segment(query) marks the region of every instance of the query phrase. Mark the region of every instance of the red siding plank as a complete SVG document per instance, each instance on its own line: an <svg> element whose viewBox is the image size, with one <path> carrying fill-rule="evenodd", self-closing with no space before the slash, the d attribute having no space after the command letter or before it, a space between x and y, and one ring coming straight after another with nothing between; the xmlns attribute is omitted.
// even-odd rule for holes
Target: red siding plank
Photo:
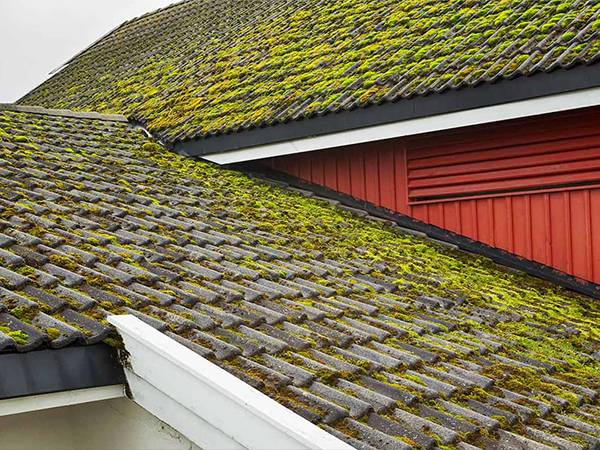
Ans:
<svg viewBox="0 0 600 450"><path fill-rule="evenodd" d="M407 168L407 152L405 147L401 143L397 142L393 144L392 143L395 156L394 160L396 177L395 181L396 201L396 210L407 215L409 212Z"/></svg>
<svg viewBox="0 0 600 450"><path fill-rule="evenodd" d="M324 154L323 167L324 176L324 180L323 184L327 187L334 190L338 190L337 177L337 168L336 155L332 152L333 153Z"/></svg>
<svg viewBox="0 0 600 450"><path fill-rule="evenodd" d="M551 235L550 239L552 243L552 263L554 267L562 271L569 270L568 256L570 244L570 225L567 212L568 208L568 194L562 193L554 193L550 195L550 202L549 221L551 224Z"/></svg>
<svg viewBox="0 0 600 450"><path fill-rule="evenodd" d="M365 186L366 180L366 175L362 150L355 150L349 155L350 163L351 196L352 195L357 198L365 200L366 195L366 190Z"/></svg>
<svg viewBox="0 0 600 450"><path fill-rule="evenodd" d="M493 210L494 246L507 249L509 248L509 237L511 225L509 221L510 217L510 213L508 209L506 198L497 198L495 199L491 199Z"/></svg>
<svg viewBox="0 0 600 450"><path fill-rule="evenodd" d="M595 170L555 175L531 176L525 177L519 180L505 180L493 182L484 182L460 185L417 189L413 188L410 189L410 198L422 198L439 197L496 192L502 192L518 190L523 190L542 187L565 186L571 185L575 183L583 183L596 182L600 181L600 170ZM544 168L539 168L536 173L544 172ZM600 161L598 161L598 165L600 169Z"/></svg>
<svg viewBox="0 0 600 450"><path fill-rule="evenodd" d="M310 160L306 154L301 154L303 155L298 155L298 165L299 167L298 172L298 176L302 179L308 181L312 181L311 169L311 165Z"/></svg>
<svg viewBox="0 0 600 450"><path fill-rule="evenodd" d="M591 278L593 280L600 280L600 189L590 190L590 200L591 206L590 210L592 243L591 247L593 272Z"/></svg>
<svg viewBox="0 0 600 450"><path fill-rule="evenodd" d="M444 220L444 228L457 233L460 233L461 228L460 221L460 205L456 201L451 203L445 203L439 204L442 208Z"/></svg>
<svg viewBox="0 0 600 450"><path fill-rule="evenodd" d="M377 148L369 146L365 148L364 154L365 174L365 199L369 202L375 204L380 205L380 196L379 173L379 161Z"/></svg>
<svg viewBox="0 0 600 450"><path fill-rule="evenodd" d="M339 191L346 194L351 194L351 186L350 165L348 156L348 152L344 149L336 150L337 172L337 182Z"/></svg>
<svg viewBox="0 0 600 450"><path fill-rule="evenodd" d="M586 260L586 251L587 239L585 230L587 221L585 210L585 197L583 192L579 191L571 193L570 210L572 245L574 258L572 270L574 275L585 278L588 270L588 264Z"/></svg>
<svg viewBox="0 0 600 450"><path fill-rule="evenodd" d="M476 200L465 200L467 201L457 202L460 206L460 210L461 234L463 234L477 240L478 238L477 222L476 207Z"/></svg>
<svg viewBox="0 0 600 450"><path fill-rule="evenodd" d="M528 147L513 147L508 150L503 149L484 152L479 152L476 156L471 153L456 155L450 160L425 169L412 169L409 163L410 179L415 179L439 177L454 175L476 174L493 170L524 168L553 163L567 163L575 161L597 159L600 155L600 149L597 145L600 138L600 134L595 136L577 139L567 139L550 143L546 142Z"/></svg>
<svg viewBox="0 0 600 450"><path fill-rule="evenodd" d="M385 146L378 150L379 155L378 164L378 176L379 184L378 189L380 193L380 205L391 210L395 209L396 205L396 182L394 158L394 149L390 146Z"/></svg>

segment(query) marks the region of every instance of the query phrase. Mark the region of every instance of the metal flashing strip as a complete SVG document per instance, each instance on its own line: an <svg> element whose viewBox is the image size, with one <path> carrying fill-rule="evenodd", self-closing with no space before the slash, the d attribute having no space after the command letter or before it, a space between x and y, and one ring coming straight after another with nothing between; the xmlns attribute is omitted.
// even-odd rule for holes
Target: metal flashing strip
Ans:
<svg viewBox="0 0 600 450"><path fill-rule="evenodd" d="M31 106L12 104L0 103L0 110L29 113L80 119L91 119L118 122L123 122L127 123L128 119L124 115L116 114L103 114L95 112L84 112L61 109L51 109L35 106Z"/></svg>
<svg viewBox="0 0 600 450"><path fill-rule="evenodd" d="M126 372L133 400L147 410L204 449L230 448L267 449L309 449L350 450L352 447L303 418L181 344L131 315L117 315L108 317L109 322L116 327L122 338L129 356Z"/></svg>
<svg viewBox="0 0 600 450"><path fill-rule="evenodd" d="M124 385L119 384L108 386L83 389L30 396L0 400L0 417L61 407L125 397L125 389Z"/></svg>
<svg viewBox="0 0 600 450"><path fill-rule="evenodd" d="M123 384L125 380L124 374L115 349L105 344L98 344L89 346L68 347L61 349L50 349L21 353L0 354L0 399L4 399L107 386Z"/></svg>
<svg viewBox="0 0 600 450"><path fill-rule="evenodd" d="M491 106L487 106L461 111L405 120L397 122L317 136L224 152L204 155L203 158L222 165L245 161L274 157L333 148L433 132L503 121L571 110L600 105L600 86L582 90Z"/></svg>

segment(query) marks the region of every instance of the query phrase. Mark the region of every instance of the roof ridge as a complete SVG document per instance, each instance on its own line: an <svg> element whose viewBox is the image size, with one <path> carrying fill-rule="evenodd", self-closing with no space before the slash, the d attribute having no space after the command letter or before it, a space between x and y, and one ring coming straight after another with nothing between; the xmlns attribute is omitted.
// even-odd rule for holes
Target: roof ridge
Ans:
<svg viewBox="0 0 600 450"><path fill-rule="evenodd" d="M88 112L78 111L74 111L66 109L52 109L36 106L19 105L10 103L0 103L0 111L10 111L39 114L84 119L89 119L104 120L122 122L130 122L124 115L118 114L105 114L92 111Z"/></svg>

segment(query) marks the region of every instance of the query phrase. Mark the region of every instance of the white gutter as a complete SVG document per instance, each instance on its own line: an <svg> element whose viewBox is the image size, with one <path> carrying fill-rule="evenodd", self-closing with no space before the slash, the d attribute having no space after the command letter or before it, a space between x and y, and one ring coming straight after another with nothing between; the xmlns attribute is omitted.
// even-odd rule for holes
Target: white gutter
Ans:
<svg viewBox="0 0 600 450"><path fill-rule="evenodd" d="M0 401L0 417L5 416L54 408L112 399L125 397L124 385L113 385L109 386L83 389L15 398Z"/></svg>
<svg viewBox="0 0 600 450"><path fill-rule="evenodd" d="M326 149L438 131L496 122L600 105L600 88L596 87L565 93L546 96L525 100L414 119L317 136L270 144L201 156L203 158L221 165L286 155Z"/></svg>
<svg viewBox="0 0 600 450"><path fill-rule="evenodd" d="M125 349L130 356L129 365L125 370L133 400L205 450L214 449L315 449L346 450L352 447L296 414L176 341L163 334L131 315L109 316L108 321L117 328L124 341Z"/></svg>

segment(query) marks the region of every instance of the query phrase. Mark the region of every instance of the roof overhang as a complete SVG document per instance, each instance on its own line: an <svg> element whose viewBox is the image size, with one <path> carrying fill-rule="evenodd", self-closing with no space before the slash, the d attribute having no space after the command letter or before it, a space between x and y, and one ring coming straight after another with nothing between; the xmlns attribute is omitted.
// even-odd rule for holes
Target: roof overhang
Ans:
<svg viewBox="0 0 600 450"><path fill-rule="evenodd" d="M0 417L55 408L64 407L125 397L125 386L121 384L107 386L58 392L47 394L36 395L0 400Z"/></svg>
<svg viewBox="0 0 600 450"><path fill-rule="evenodd" d="M547 73L490 83L419 97L302 120L207 138L175 143L173 148L180 153L189 156L199 156L219 164L227 164L331 148L494 122L600 105L600 64Z"/></svg>
<svg viewBox="0 0 600 450"><path fill-rule="evenodd" d="M131 315L109 317L109 322L115 326L123 339L125 350L129 356L124 366L132 399L145 409L166 423L203 449L241 449L248 448L281 450L288 449L327 449L346 450L352 447L296 414L176 341L158 331Z"/></svg>

